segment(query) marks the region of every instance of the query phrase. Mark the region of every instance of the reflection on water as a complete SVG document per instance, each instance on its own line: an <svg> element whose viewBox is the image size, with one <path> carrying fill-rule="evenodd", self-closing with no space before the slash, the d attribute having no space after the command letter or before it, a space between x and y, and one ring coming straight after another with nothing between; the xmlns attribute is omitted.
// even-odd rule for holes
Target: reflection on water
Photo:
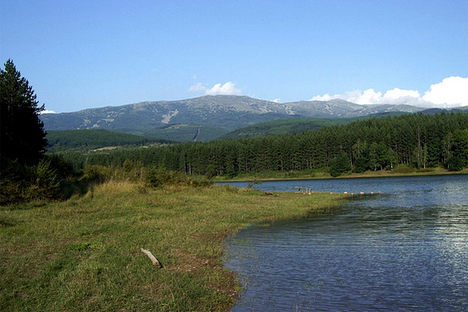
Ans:
<svg viewBox="0 0 468 312"><path fill-rule="evenodd" d="M468 176L430 177L377 179L354 179L326 181L288 181L264 183L258 186L266 190L294 190L295 185L308 186L317 190L342 192L383 191L382 195L352 201L328 215L317 216L307 220L279 223L269 227L251 227L239 232L236 236L229 239L225 266L240 274L245 290L239 303L232 311L263 311L267 308L272 311L362 311L366 310L405 311L468 311Z"/></svg>

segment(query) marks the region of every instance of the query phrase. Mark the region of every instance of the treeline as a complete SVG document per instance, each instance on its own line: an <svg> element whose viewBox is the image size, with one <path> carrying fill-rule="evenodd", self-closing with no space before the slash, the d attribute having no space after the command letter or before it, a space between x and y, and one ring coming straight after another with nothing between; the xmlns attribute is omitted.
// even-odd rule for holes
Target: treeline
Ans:
<svg viewBox="0 0 468 312"><path fill-rule="evenodd" d="M53 130L47 131L47 135L46 137L48 142L47 149L50 152L55 152L72 149L76 149L87 150L105 147L116 146L129 146L133 145L138 146L154 143L171 143L171 141L154 138L148 138L121 132L117 132L101 129L87 129L85 130Z"/></svg>
<svg viewBox="0 0 468 312"><path fill-rule="evenodd" d="M407 113L399 112L388 112L386 113L382 113L350 118L309 118L287 119L280 119L258 123L238 129L220 137L219 140L260 137L264 136L287 135L295 133L302 133L311 130L317 130L323 127L326 127L338 125L344 125L359 120L375 118L382 118L401 115Z"/></svg>
<svg viewBox="0 0 468 312"><path fill-rule="evenodd" d="M400 164L407 164L419 168L439 166L445 166L453 170L459 170L468 164L468 113L444 113L435 115L406 115L394 117L357 121L347 125L327 127L299 134L258 138L218 141L203 143L189 143L152 148L143 148L103 153L90 153L83 155L72 153L63 155L78 169L89 165L122 166L125 161L144 166L155 166L192 175L221 176L232 176L267 171L296 171L329 167L333 176L351 170L356 171L391 169Z"/></svg>

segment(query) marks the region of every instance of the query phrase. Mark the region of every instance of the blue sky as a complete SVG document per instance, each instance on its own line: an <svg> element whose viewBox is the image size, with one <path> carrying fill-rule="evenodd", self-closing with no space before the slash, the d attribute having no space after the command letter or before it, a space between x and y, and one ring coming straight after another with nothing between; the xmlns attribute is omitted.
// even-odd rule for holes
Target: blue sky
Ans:
<svg viewBox="0 0 468 312"><path fill-rule="evenodd" d="M316 99L344 98L360 104L397 103L444 107L468 105L468 0L336 0L306 1L162 1L40 0L0 0L0 63L12 58L21 73L32 85L41 103L45 103L47 111L66 112L96 107L121 105L143 101L184 99L209 94L235 94L282 102Z"/></svg>

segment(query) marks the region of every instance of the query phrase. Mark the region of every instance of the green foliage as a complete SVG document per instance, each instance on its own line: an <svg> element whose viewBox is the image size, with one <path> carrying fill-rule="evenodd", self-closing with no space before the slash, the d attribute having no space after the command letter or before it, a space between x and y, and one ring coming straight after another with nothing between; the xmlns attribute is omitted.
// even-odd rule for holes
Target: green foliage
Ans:
<svg viewBox="0 0 468 312"><path fill-rule="evenodd" d="M238 129L231 132L218 138L218 140L262 137L266 136L289 135L295 133L302 133L306 131L315 130L325 127L335 125L342 125L350 123L357 120L357 118L336 118L332 119L322 118L302 118L300 119L281 119L259 123Z"/></svg>
<svg viewBox="0 0 468 312"><path fill-rule="evenodd" d="M465 164L466 162L462 159L458 157L453 156L448 159L445 165L446 168L451 171L458 171L462 170L465 166Z"/></svg>
<svg viewBox="0 0 468 312"><path fill-rule="evenodd" d="M163 168L157 167L153 167L148 170L146 175L145 180L147 186L156 188L164 186L173 185L200 187L207 186L214 183L205 177L201 176L187 176L186 174L179 172L167 170Z"/></svg>
<svg viewBox="0 0 468 312"><path fill-rule="evenodd" d="M57 169L58 157L45 157L36 166L31 166L22 164L17 161L11 161L7 164L7 168L3 168L0 183L0 205L35 200L50 200L62 198L62 184L65 178Z"/></svg>
<svg viewBox="0 0 468 312"><path fill-rule="evenodd" d="M333 159L344 152L354 171L361 172L368 170L392 170L401 165L409 165L422 168L433 166L443 166L450 157L455 156L466 160L465 151L465 134L468 127L468 113L444 113L437 115L405 115L387 118L360 120L346 125L326 127L313 131L289 135L233 140L224 140L201 143L197 142L146 148L139 148L111 151L104 151L89 153L63 153L63 157L68 161L73 162L75 170L91 165L100 165L112 167L122 167L127 160L145 167L163 167L170 171L180 172L188 176L204 175L210 177L221 176L230 178L245 175L259 175L262 179L269 173L274 176L279 172L297 172L327 168Z"/></svg>
<svg viewBox="0 0 468 312"><path fill-rule="evenodd" d="M351 170L351 166L350 165L347 153L343 152L339 152L341 153L336 157L331 160L329 169L331 177L336 177Z"/></svg>
<svg viewBox="0 0 468 312"><path fill-rule="evenodd" d="M27 190L29 199L52 199L57 198L60 190L61 182L58 177L57 171L51 165L51 161L46 159L42 159L38 165L34 167L33 174L33 180L30 186Z"/></svg>
<svg viewBox="0 0 468 312"><path fill-rule="evenodd" d="M140 134L146 137L150 137L163 138L170 141L185 142L191 142L195 141L200 142L204 142L216 139L230 130L226 130L228 129L208 125L194 124L173 124L168 126L147 129Z"/></svg>
<svg viewBox="0 0 468 312"><path fill-rule="evenodd" d="M34 200L53 199L58 198L61 184L61 179L66 175L70 174L70 167L59 157L44 157L46 142L43 124L39 118L39 113L44 110L44 105L39 106L32 88L27 80L23 78L10 59L5 64L5 69L0 69L0 126L1 130L0 147L0 204L14 203L23 201Z"/></svg>
<svg viewBox="0 0 468 312"><path fill-rule="evenodd" d="M164 185L177 183L181 181L181 174L174 171L170 171L160 168L153 167L149 169L145 179L146 185L152 187L160 187Z"/></svg>
<svg viewBox="0 0 468 312"><path fill-rule="evenodd" d="M38 102L32 88L27 80L17 71L13 61L9 60L4 65L5 69L0 69L0 157L0 166L4 166L7 158L13 160L17 159L22 163L33 165L37 164L45 152L46 141L42 123L38 116L40 112L44 110L44 105L38 106Z"/></svg>
<svg viewBox="0 0 468 312"><path fill-rule="evenodd" d="M446 168L451 171L459 171L468 166L468 129L460 130L462 129L458 129L451 133L446 136L444 141L445 153L447 159L445 163Z"/></svg>
<svg viewBox="0 0 468 312"><path fill-rule="evenodd" d="M167 143L170 141L160 139L143 137L126 133L112 131L100 129L91 129L87 130L53 130L47 132L47 138L48 142L47 151L53 153L72 150L74 149L84 151L107 147L136 146L143 146L153 144L162 144Z"/></svg>
<svg viewBox="0 0 468 312"><path fill-rule="evenodd" d="M83 179L89 182L94 183L103 183L111 179L112 177L112 170L110 167L99 165L90 165L84 168L83 176Z"/></svg>
<svg viewBox="0 0 468 312"><path fill-rule="evenodd" d="M366 158L362 157L355 159L355 163L354 172L357 173L361 173L367 170L368 170L368 161Z"/></svg>
<svg viewBox="0 0 468 312"><path fill-rule="evenodd" d="M452 151L454 156L457 157L466 162L468 161L468 129L462 130L458 129L453 132L453 142Z"/></svg>
<svg viewBox="0 0 468 312"><path fill-rule="evenodd" d="M4 205L8 204L17 203L25 200L25 198L23 194L23 188L21 183L19 182L5 179L1 179L3 180L0 180L0 205Z"/></svg>
<svg viewBox="0 0 468 312"><path fill-rule="evenodd" d="M219 137L218 140L262 137L267 136L290 135L296 133L302 133L307 131L316 130L324 127L328 127L336 125L345 125L360 120L374 118L382 118L392 116L397 116L404 113L386 113L384 114L375 114L361 117L349 118L297 118L279 119L271 121L262 122L238 129Z"/></svg>
<svg viewBox="0 0 468 312"><path fill-rule="evenodd" d="M57 176L62 179L66 179L75 175L75 172L71 163L65 160L62 155L56 154L45 155L45 159L49 161L49 165L52 169L56 171Z"/></svg>

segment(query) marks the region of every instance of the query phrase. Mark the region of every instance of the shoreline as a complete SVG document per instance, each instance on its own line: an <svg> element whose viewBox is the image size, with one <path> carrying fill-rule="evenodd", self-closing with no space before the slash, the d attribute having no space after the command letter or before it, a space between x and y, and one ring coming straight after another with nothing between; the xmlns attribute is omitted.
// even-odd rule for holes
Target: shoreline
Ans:
<svg viewBox="0 0 468 312"><path fill-rule="evenodd" d="M324 174L323 176L305 175L299 175L295 177L268 177L263 178L254 176L229 179L215 178L213 182L248 182L257 181L261 182L268 181L283 181L306 180L318 180L341 179L373 178L381 178L404 177L427 176L450 175L468 175L468 169L464 169L460 171L449 171L444 169L436 168L434 170L430 169L420 169L420 171L415 170L414 172L393 172L389 171L381 172L382 171L363 173L358 174L356 173L347 174L336 177L332 177L329 175L325 175L324 172L319 172Z"/></svg>

